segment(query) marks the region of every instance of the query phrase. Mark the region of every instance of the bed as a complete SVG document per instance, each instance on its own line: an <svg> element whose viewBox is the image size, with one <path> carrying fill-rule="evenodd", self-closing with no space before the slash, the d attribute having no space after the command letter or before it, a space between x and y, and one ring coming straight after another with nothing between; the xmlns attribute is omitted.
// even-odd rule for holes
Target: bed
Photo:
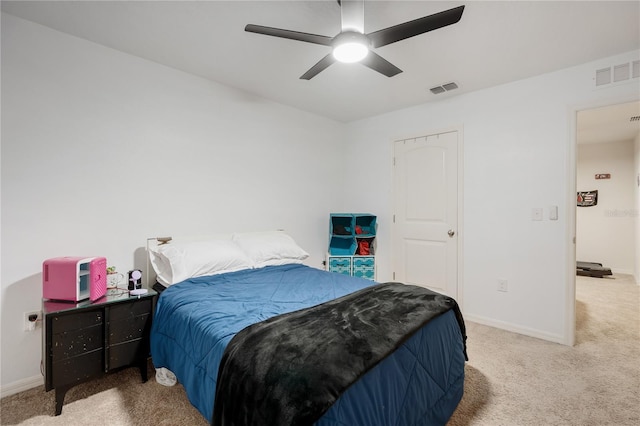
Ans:
<svg viewBox="0 0 640 426"><path fill-rule="evenodd" d="M191 403L214 425L255 425L314 424L322 426L359 425L445 425L462 397L466 355L464 322L455 300L422 288L395 283L380 283L312 268L302 263L308 254L283 232L233 234L228 238L191 244L168 244L149 249L150 259L158 278L160 293L151 333L151 350L153 363L157 370L169 369L184 387Z"/></svg>

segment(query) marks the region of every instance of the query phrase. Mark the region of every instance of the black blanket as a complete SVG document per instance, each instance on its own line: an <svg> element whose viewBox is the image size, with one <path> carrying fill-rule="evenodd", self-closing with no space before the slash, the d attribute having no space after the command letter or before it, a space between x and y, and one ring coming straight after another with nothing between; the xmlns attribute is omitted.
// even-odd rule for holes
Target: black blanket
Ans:
<svg viewBox="0 0 640 426"><path fill-rule="evenodd" d="M453 299L424 288L396 283L386 283L375 285L314 307L278 316L245 328L231 340L220 363L212 422L213 426L268 425L311 425L320 418L349 386L401 345L415 332L430 320L453 308L464 339L466 340L465 326L457 304Z"/></svg>

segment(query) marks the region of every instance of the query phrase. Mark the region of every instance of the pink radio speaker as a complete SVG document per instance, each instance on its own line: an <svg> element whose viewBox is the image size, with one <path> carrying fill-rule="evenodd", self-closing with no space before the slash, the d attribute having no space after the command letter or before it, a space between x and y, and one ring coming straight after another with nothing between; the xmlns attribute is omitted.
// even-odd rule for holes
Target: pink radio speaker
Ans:
<svg viewBox="0 0 640 426"><path fill-rule="evenodd" d="M78 302L89 298L92 302L104 296L107 288L106 258L102 257L59 257L43 261L43 299L62 300Z"/></svg>

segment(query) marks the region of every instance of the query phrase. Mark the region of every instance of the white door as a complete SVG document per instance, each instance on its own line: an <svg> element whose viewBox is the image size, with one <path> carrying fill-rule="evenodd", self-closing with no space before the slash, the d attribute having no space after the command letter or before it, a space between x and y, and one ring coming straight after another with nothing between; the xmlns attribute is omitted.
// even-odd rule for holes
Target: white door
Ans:
<svg viewBox="0 0 640 426"><path fill-rule="evenodd" d="M392 245L394 281L423 286L452 297L457 297L458 243L457 227L458 207L458 132L454 131L430 136L398 141L394 142L394 192L395 202Z"/></svg>

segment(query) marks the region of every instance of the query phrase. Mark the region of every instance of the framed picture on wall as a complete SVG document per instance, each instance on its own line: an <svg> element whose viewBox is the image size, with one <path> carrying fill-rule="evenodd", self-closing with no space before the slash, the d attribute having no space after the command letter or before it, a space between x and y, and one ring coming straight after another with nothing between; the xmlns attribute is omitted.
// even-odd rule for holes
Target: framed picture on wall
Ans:
<svg viewBox="0 0 640 426"><path fill-rule="evenodd" d="M597 205L598 194L598 190L591 190L593 191L577 192L577 207L588 207Z"/></svg>

